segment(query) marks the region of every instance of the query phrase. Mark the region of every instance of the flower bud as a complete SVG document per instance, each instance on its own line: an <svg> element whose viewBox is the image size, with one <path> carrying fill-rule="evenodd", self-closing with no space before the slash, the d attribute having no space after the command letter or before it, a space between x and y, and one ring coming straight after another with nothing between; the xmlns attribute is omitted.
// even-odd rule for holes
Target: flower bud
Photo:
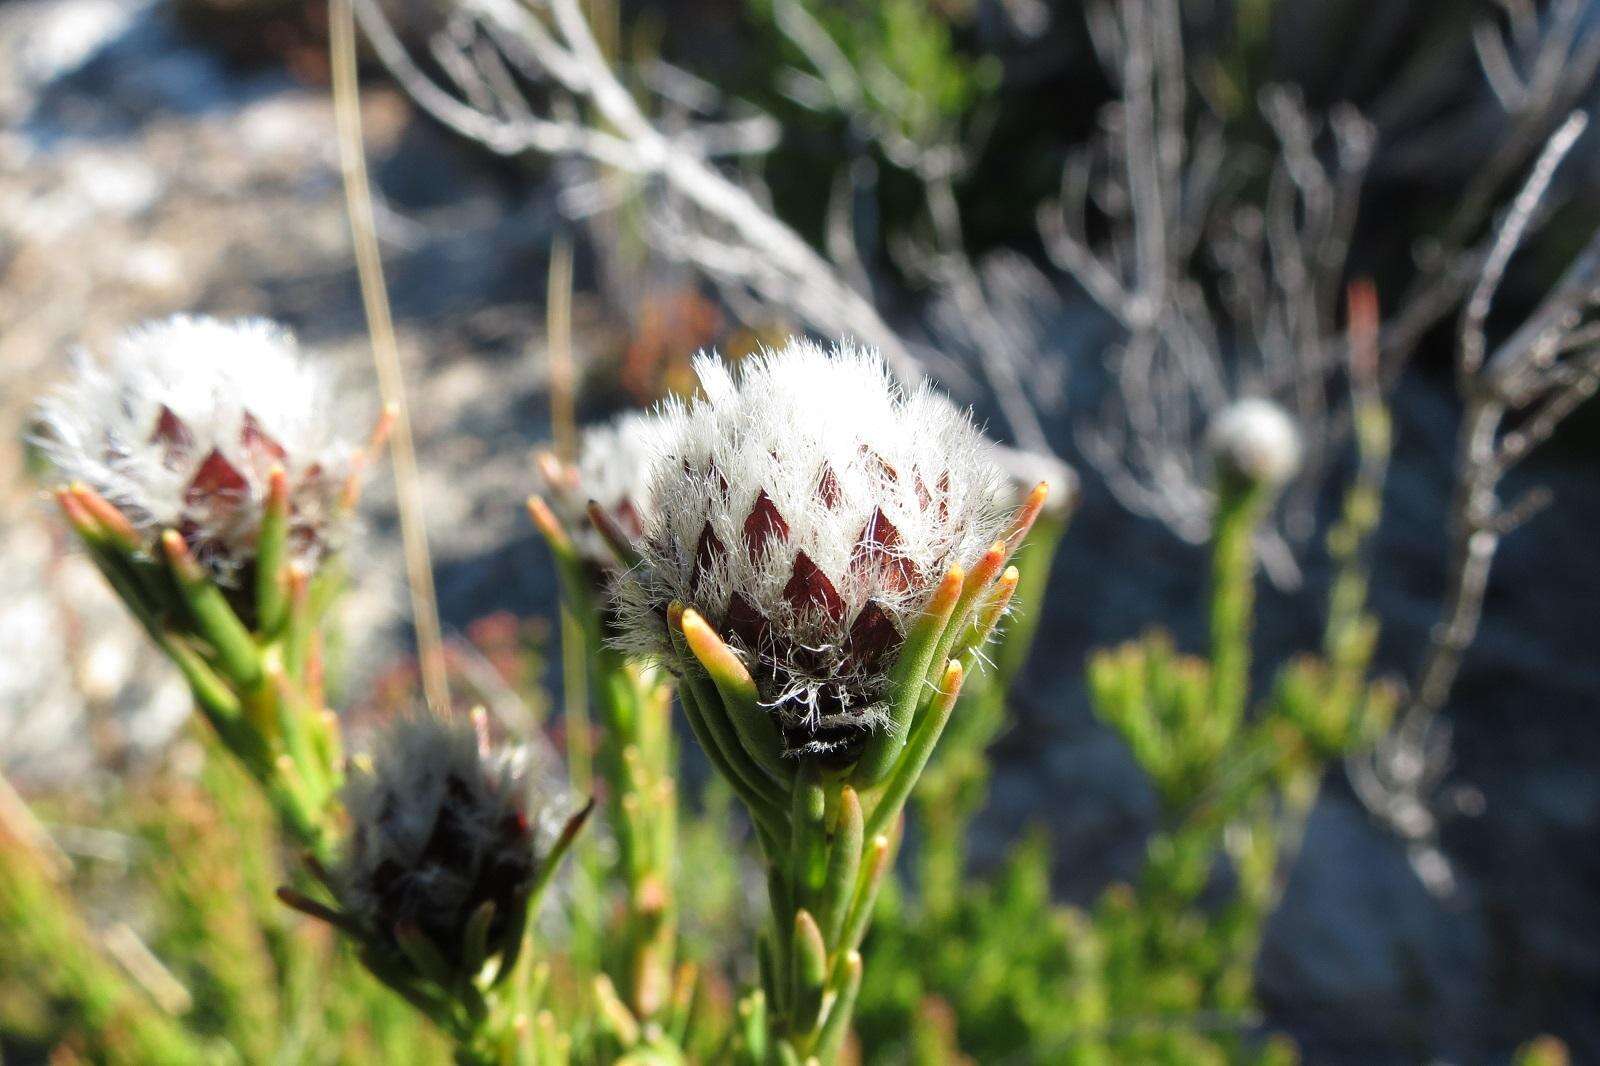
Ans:
<svg viewBox="0 0 1600 1066"><path fill-rule="evenodd" d="M654 518L655 510L650 489L650 471L659 429L657 417L638 412L627 412L605 423L586 428L579 438L577 461L565 464L549 452L540 453L539 466L548 489L550 508L572 538L575 549L584 563L604 573L616 569L616 557L588 514L588 504L593 500L623 536L636 541Z"/></svg>
<svg viewBox="0 0 1600 1066"><path fill-rule="evenodd" d="M926 385L908 390L894 380L877 354L846 346L827 351L809 341L791 340L783 349L754 355L734 367L706 355L694 363L704 395L664 406L652 474L656 513L639 544L644 562L619 583L619 610L626 648L674 659L666 621L670 604L681 603L705 618L749 668L762 706L776 718L787 752L847 761L870 732L885 725L891 669L912 621L922 612L951 566L970 566L982 556L1004 524L1004 479L970 417Z"/></svg>
<svg viewBox="0 0 1600 1066"><path fill-rule="evenodd" d="M126 516L147 558L160 558L160 537L175 529L208 578L231 593L250 588L259 535L275 471L282 469L288 492L287 560L312 573L343 536L349 512L346 498L361 453L339 438L327 375L301 355L291 334L266 320L219 321L211 318L179 316L133 328L116 341L103 361L82 353L76 358L74 376L39 405L40 445L64 481L81 484ZM244 618L249 615L246 597L230 595Z"/></svg>
<svg viewBox="0 0 1600 1066"><path fill-rule="evenodd" d="M455 976L474 976L488 959L514 957L545 855L540 822L555 789L534 777L526 749L490 747L480 714L470 719L420 715L395 719L380 736L371 760L357 760L343 795L351 823L342 861L332 880L339 903L362 934L392 956L420 969L417 955L438 960Z"/></svg>
<svg viewBox="0 0 1600 1066"><path fill-rule="evenodd" d="M1262 398L1244 398L1219 411L1208 430L1207 442L1223 477L1250 486L1257 486L1272 490L1283 487L1298 469L1301 457L1301 445L1298 431L1291 417L1277 404Z"/></svg>

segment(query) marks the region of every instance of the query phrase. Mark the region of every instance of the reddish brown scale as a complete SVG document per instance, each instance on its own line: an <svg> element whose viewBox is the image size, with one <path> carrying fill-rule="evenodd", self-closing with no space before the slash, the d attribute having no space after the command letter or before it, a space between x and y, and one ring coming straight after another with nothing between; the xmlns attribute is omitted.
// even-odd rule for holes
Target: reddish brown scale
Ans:
<svg viewBox="0 0 1600 1066"><path fill-rule="evenodd" d="M817 496L827 508L831 510L837 506L842 496L842 491L835 473L830 465L824 464L817 489Z"/></svg>
<svg viewBox="0 0 1600 1066"><path fill-rule="evenodd" d="M291 519L289 533L291 549L297 555L312 555L318 546L320 535L319 523L313 518L304 517L300 499L315 498L324 492L325 472L321 464L312 464L303 474L298 483L291 491L289 497L289 512Z"/></svg>
<svg viewBox="0 0 1600 1066"><path fill-rule="evenodd" d="M914 486L920 509L926 510L932 501L932 495L928 489L920 471L915 474Z"/></svg>
<svg viewBox="0 0 1600 1066"><path fill-rule="evenodd" d="M865 726L854 721L836 722L826 726L813 727L799 722L785 721L781 726L787 750L801 753L827 767L841 767L849 765L857 756L863 743L870 734ZM836 720L840 717L860 716L861 706L854 702L847 706L841 689L836 684L822 687L817 693L814 708L819 716ZM805 657L801 656L801 669L807 668Z"/></svg>
<svg viewBox="0 0 1600 1066"><path fill-rule="evenodd" d="M257 602L254 593L256 568L253 561L246 561L232 570L232 582L220 587L224 597L245 626L253 630L258 623ZM205 567L226 569L236 562L221 541L203 536L204 531L199 524L186 518L179 521L177 530L195 559ZM299 546L291 531L291 550L299 550Z"/></svg>
<svg viewBox="0 0 1600 1066"><path fill-rule="evenodd" d="M194 443L193 437L187 427L169 407L162 405L150 442L163 445L165 449L164 459L169 465L175 463L192 450Z"/></svg>
<svg viewBox="0 0 1600 1066"><path fill-rule="evenodd" d="M232 571L233 578L222 591L246 625L255 624L254 575L253 562L248 558L238 559L221 530L230 529L241 517L241 508L251 489L244 472L214 448L202 461L185 491L184 500L189 512L177 524L177 531L201 563ZM315 560L324 548L321 510L313 505L308 515L305 504L328 494L326 471L320 464L312 464L297 478L290 491L290 519L287 537L292 556ZM287 457L285 452L247 413L239 439L252 469L261 474Z"/></svg>
<svg viewBox="0 0 1600 1066"><path fill-rule="evenodd" d="M218 539L206 536L207 531L200 522L185 516L177 524L177 531L194 558L204 566L209 567L226 560L227 553ZM252 596L244 595L238 587L224 588L224 593L246 624L251 625L254 619L254 600Z"/></svg>
<svg viewBox="0 0 1600 1066"><path fill-rule="evenodd" d="M767 493L762 490L743 525L743 536L747 554L752 561L758 562L766 555L771 541L786 542L789 532L789 526Z"/></svg>
<svg viewBox="0 0 1600 1066"><path fill-rule="evenodd" d="M765 642L769 626L766 618L745 595L736 591L731 596L724 616L722 629L737 639L747 652L758 652Z"/></svg>
<svg viewBox="0 0 1600 1066"><path fill-rule="evenodd" d="M821 609L833 622L842 623L845 615L845 604L832 582L805 552L801 551L796 555L791 578L784 587L783 596L796 610Z"/></svg>
<svg viewBox="0 0 1600 1066"><path fill-rule="evenodd" d="M871 671L901 644L902 637L888 613L877 601L870 601L858 614L850 629L847 641L847 659L850 665Z"/></svg>
<svg viewBox="0 0 1600 1066"><path fill-rule="evenodd" d="M949 517L949 505L948 501L950 490L950 475L948 471L944 471L940 476L937 482L939 497L938 514L941 521L947 521Z"/></svg>
<svg viewBox="0 0 1600 1066"><path fill-rule="evenodd" d="M185 503L192 506L202 503L216 496L242 497L248 490L248 483L242 474L217 450L213 449L201 463L185 493Z"/></svg>
<svg viewBox="0 0 1600 1066"><path fill-rule="evenodd" d="M896 468L881 455L864 444L859 446L859 454L870 458L875 461L881 473L891 482L897 481L899 476Z"/></svg>
<svg viewBox="0 0 1600 1066"><path fill-rule="evenodd" d="M885 590L893 592L904 592L912 587L918 576L915 566L903 553L899 531L882 513L880 509L875 509L861 533L852 554L850 566L853 573L865 579L876 578Z"/></svg>
<svg viewBox="0 0 1600 1066"><path fill-rule="evenodd" d="M702 581L726 554L726 549L712 529L709 520L704 526L696 544L694 562L690 577L690 586L698 592Z"/></svg>
<svg viewBox="0 0 1600 1066"><path fill-rule="evenodd" d="M201 540L201 527L192 519L186 517L179 520L177 527L179 534L192 552L198 556L203 555Z"/></svg>
<svg viewBox="0 0 1600 1066"><path fill-rule="evenodd" d="M708 463L707 470L707 478L714 477L717 484L719 494L723 502L728 503L730 491L729 483L726 478L714 463Z"/></svg>
<svg viewBox="0 0 1600 1066"><path fill-rule="evenodd" d="M275 462L283 462L287 457L287 452L277 441L263 431L256 419L248 412L244 412L240 435L240 442L246 453L258 467L265 468Z"/></svg>

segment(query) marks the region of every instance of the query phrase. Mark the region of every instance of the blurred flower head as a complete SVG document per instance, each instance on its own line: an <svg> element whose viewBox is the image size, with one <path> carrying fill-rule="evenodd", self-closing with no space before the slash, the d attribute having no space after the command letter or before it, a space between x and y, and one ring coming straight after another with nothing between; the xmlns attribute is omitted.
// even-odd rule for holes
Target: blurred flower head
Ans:
<svg viewBox="0 0 1600 1066"><path fill-rule="evenodd" d="M555 787L535 772L527 752L519 747L491 747L480 715L448 719L422 713L393 720L379 736L370 760L357 760L343 796L351 823L342 865L335 875L342 906L373 937L395 948L401 938L421 936L452 966L479 966L483 961L463 959L469 924L481 911L489 914L485 943L489 953L514 951L525 921L528 897L539 873L543 848L548 842L541 819L552 810Z"/></svg>
<svg viewBox="0 0 1600 1066"><path fill-rule="evenodd" d="M1001 502L1004 508L1013 509L1023 502L1040 483L1048 484L1050 491L1043 510L1045 514L1061 518L1068 516L1079 501L1079 477L1070 465L1054 455L1024 450L991 441L991 458L1006 476Z"/></svg>
<svg viewBox="0 0 1600 1066"><path fill-rule="evenodd" d="M586 428L578 441L578 453L575 463L563 463L548 451L540 454L538 463L549 490L549 505L573 539L574 546L583 561L606 572L616 567L615 556L587 514L588 503L593 500L628 539L638 540L655 516L650 474L661 422L655 415L629 411L606 422Z"/></svg>
<svg viewBox="0 0 1600 1066"><path fill-rule="evenodd" d="M1288 482L1298 470L1301 457L1300 435L1290 415L1272 401L1260 398L1243 398L1217 412L1208 430L1207 441L1222 474L1250 485L1276 489Z"/></svg>
<svg viewBox="0 0 1600 1066"><path fill-rule="evenodd" d="M85 352L76 355L73 376L39 405L40 445L64 481L81 482L124 512L151 552L164 529L176 529L212 578L227 588L247 581L273 467L283 467L290 487L290 558L311 570L340 541L348 508L340 506L359 452L340 437L328 374L302 356L291 333L263 319L224 322L204 317L178 316L132 328L120 337L103 360Z"/></svg>
<svg viewBox="0 0 1600 1066"><path fill-rule="evenodd" d="M671 658L666 609L675 600L699 611L747 663L763 703L776 715L791 754L846 752L884 720L889 675L910 620L923 609L949 567L974 563L1005 522L1005 480L969 417L926 384L910 390L895 381L877 354L846 345L831 350L793 339L784 348L752 356L735 367L705 355L695 361L703 396L665 405L652 474L657 513L640 542L643 563L618 584L625 648Z"/></svg>

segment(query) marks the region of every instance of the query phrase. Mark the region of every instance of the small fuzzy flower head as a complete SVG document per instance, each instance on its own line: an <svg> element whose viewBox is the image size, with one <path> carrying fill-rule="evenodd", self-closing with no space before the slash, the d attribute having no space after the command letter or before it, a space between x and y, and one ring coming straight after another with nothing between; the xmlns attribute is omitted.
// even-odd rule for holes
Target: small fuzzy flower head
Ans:
<svg viewBox="0 0 1600 1066"><path fill-rule="evenodd" d="M748 665L763 704L776 716L789 753L847 761L871 730L884 726L889 675L910 622L922 611L950 566L969 566L982 555L1004 523L1004 480L971 418L927 385L909 390L895 381L877 354L846 345L831 349L793 339L785 347L746 358L734 369L716 357L702 356L694 363L704 395L664 406L652 474L657 513L639 544L643 562L618 584L623 647L673 658L665 614L675 600L701 613Z"/></svg>
<svg viewBox="0 0 1600 1066"><path fill-rule="evenodd" d="M40 444L64 481L81 482L124 512L152 554L163 530L176 529L217 584L234 589L248 582L272 469L282 467L288 477L291 513L289 543L292 559L311 571L340 538L344 508L339 505L358 452L336 438L331 386L324 373L301 355L292 334L266 320L219 321L211 318L179 316L139 326L122 335L103 360L82 352L75 359L74 375L39 406Z"/></svg>
<svg viewBox="0 0 1600 1066"><path fill-rule="evenodd" d="M1068 516L1077 503L1079 495L1079 481L1076 473L1069 464L1055 456L991 442L991 453L994 461L1007 476L1002 496L1002 505L1009 509L1020 505L1040 483L1046 483L1051 491L1044 508L1045 514L1061 518Z"/></svg>
<svg viewBox="0 0 1600 1066"><path fill-rule="evenodd" d="M539 464L549 490L550 507L572 538L578 554L585 563L605 573L616 569L616 558L586 512L590 501L595 502L629 540L637 540L656 516L650 489L650 471L660 425L655 415L629 411L609 421L586 428L579 439L576 463L564 464L547 452L540 455Z"/></svg>
<svg viewBox="0 0 1600 1066"><path fill-rule="evenodd" d="M1301 457L1301 445L1299 433L1291 417L1277 404L1262 398L1245 398L1232 403L1217 414L1209 427L1207 437L1208 445L1224 477L1248 485L1274 490L1286 484L1298 470Z"/></svg>
<svg viewBox="0 0 1600 1066"><path fill-rule="evenodd" d="M343 797L351 822L342 865L334 876L345 911L378 942L396 948L400 937L422 935L452 967L473 967L483 962L462 958L469 923L489 902L494 905L485 943L492 949L513 950L509 940L520 937L530 891L539 872L542 847L540 817L551 805L551 792L537 781L525 749L490 746L480 716L445 719L428 713L394 719L379 737L370 761L357 759Z"/></svg>

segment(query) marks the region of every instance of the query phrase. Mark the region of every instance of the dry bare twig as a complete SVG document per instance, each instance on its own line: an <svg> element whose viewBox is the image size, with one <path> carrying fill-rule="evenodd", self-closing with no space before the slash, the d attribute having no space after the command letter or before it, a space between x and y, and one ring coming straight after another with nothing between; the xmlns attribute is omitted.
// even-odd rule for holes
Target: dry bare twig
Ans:
<svg viewBox="0 0 1600 1066"><path fill-rule="evenodd" d="M420 491L420 481L406 398L403 372L384 279L362 140L354 25L349 0L335 0L330 10L330 49L342 173L363 301L383 402L395 418L389 446L395 466L397 500L419 664L427 701L437 714L448 715L451 710L446 662Z"/></svg>
<svg viewBox="0 0 1600 1066"><path fill-rule="evenodd" d="M1409 699L1395 729L1370 755L1351 761L1351 779L1367 807L1406 841L1419 876L1436 892L1447 893L1454 886L1451 871L1437 843L1439 823L1434 797L1449 768L1449 727L1439 719L1459 673L1463 654L1478 635L1491 564L1503 538L1549 502L1549 492L1538 488L1509 503L1501 499L1501 483L1510 470L1553 433L1563 419L1600 388L1600 339L1593 316L1600 308L1600 233L1595 234L1555 287L1520 327L1491 352L1486 323L1511 259L1527 237L1558 168L1588 124L1586 114L1573 111L1551 137L1496 231L1460 318L1456 350L1456 384L1463 403L1449 526L1446 597Z"/></svg>
<svg viewBox="0 0 1600 1066"><path fill-rule="evenodd" d="M1314 496L1333 457L1343 415L1330 398L1332 379L1345 363L1338 310L1363 177L1375 144L1375 129L1351 106L1336 108L1324 122L1313 117L1294 90L1280 86L1263 91L1259 108L1278 141L1260 202L1241 194L1247 160L1226 143L1221 125L1191 104L1179 5L1173 0L1121 0L1090 8L1091 35L1118 95L1101 113L1099 134L1068 157L1058 198L1040 207L1038 223L1049 257L1122 327L1126 335L1107 356L1110 389L1099 420L1080 432L1079 445L1121 502L1130 510L1158 519L1187 541L1198 542L1208 535L1212 504L1204 449L1197 446L1214 414L1240 395L1270 395L1294 413L1307 447L1302 471L1286 497L1286 528L1297 543L1312 533ZM1280 584L1297 579L1292 553L1283 538L1270 533L1262 544L1264 560ZM1106 237L1091 239L1091 217L1104 225Z"/></svg>
<svg viewBox="0 0 1600 1066"><path fill-rule="evenodd" d="M764 299L795 310L810 326L833 335L848 335L879 348L897 372L913 377L921 366L867 297L851 288L827 262L751 193L712 164L715 156L765 150L771 143L769 127L755 119L736 127L699 125L670 135L651 120L605 58L577 0L548 0L539 13L510 0L474 0L455 9L454 18L467 20L495 50L465 44L464 29L433 37L432 51L457 57L441 65L456 89L453 93L429 78L411 57L376 0L354 0L359 18L381 60L417 103L447 126L501 154L539 153L575 157L665 185L683 212L693 210L699 224L684 229L679 218L658 219L652 230L665 252L690 260L716 278L750 287ZM557 96L548 118L537 113L520 86L508 78L483 76L483 62L495 69L502 59L527 79L540 82Z"/></svg>

